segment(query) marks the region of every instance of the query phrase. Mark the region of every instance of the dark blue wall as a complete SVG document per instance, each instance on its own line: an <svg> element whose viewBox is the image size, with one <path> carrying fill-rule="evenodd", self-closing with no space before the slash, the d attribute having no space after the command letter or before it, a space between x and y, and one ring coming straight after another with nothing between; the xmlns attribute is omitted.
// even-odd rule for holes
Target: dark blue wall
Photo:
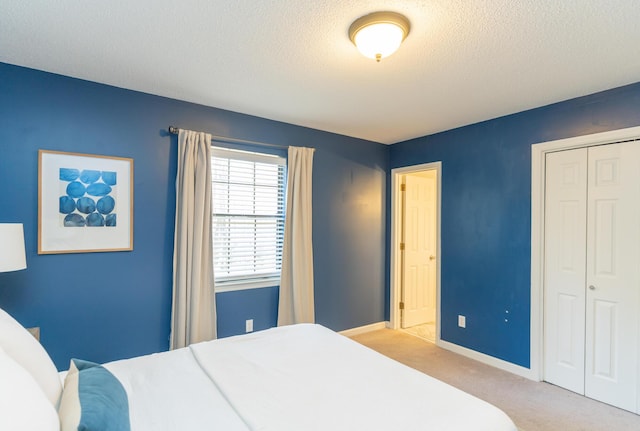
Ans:
<svg viewBox="0 0 640 431"><path fill-rule="evenodd" d="M530 276L530 145L534 143L640 125L640 83L389 146L375 143L27 69L0 63L0 221L25 223L28 269L0 275L0 305L26 326L41 326L42 342L62 370L72 355L100 362L167 349L170 320L176 138L164 132L169 125L211 132L221 136L281 144L315 147L313 201L316 320L336 331L389 319L388 253L389 169L442 160L442 339L524 366L529 366ZM135 193L134 252L47 255L37 256L37 149L44 149L132 157L135 161ZM278 287L217 294L219 335L243 333L245 320L253 318L256 330L275 325L278 291ZM106 266L109 277L99 277L89 287L80 282L86 275L99 273ZM457 314L467 315L467 329L457 328Z"/></svg>
<svg viewBox="0 0 640 431"><path fill-rule="evenodd" d="M210 132L227 137L287 145L315 147L313 201L316 320L336 331L384 320L385 273L385 194L388 147L375 143L70 78L0 63L0 222L24 222L28 267L25 271L0 274L0 305L26 326L41 326L41 341L60 369L66 369L71 356L102 362L167 349L170 323L173 235L175 195L174 190L177 138L164 133L169 125ZM134 248L133 252L37 255L37 195L38 149L130 157L134 159ZM276 325L277 287L217 294L220 336L243 333L245 319L253 318L256 330ZM106 274L86 285L81 281L104 270Z"/></svg>
<svg viewBox="0 0 640 431"><path fill-rule="evenodd" d="M531 145L536 143L640 125L640 83L603 92L393 145L390 150L390 169L442 160L441 281L441 339L526 367L530 364L530 253ZM457 314L466 315L466 329L457 328Z"/></svg>
<svg viewBox="0 0 640 431"><path fill-rule="evenodd" d="M221 293L216 295L217 305L218 337L225 337L245 333L245 321L252 318L255 331L269 328L277 325L278 287L261 288Z"/></svg>

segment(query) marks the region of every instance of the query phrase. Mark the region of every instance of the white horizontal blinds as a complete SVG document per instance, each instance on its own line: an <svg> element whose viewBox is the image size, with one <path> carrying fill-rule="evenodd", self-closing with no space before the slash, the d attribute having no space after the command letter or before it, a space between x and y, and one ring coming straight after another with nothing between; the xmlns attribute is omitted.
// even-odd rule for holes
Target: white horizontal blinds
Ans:
<svg viewBox="0 0 640 431"><path fill-rule="evenodd" d="M214 268L215 279L217 283L244 281L256 281L280 276L284 230L286 160L281 157L214 147L212 154L212 168Z"/></svg>

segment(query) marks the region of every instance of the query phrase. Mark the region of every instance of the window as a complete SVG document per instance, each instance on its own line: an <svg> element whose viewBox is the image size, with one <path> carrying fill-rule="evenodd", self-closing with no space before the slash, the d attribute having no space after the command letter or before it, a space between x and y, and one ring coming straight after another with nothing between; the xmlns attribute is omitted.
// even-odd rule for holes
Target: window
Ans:
<svg viewBox="0 0 640 431"><path fill-rule="evenodd" d="M212 189L214 260L214 273L216 285L220 290L230 290L242 288L274 286L279 284L284 233L286 163L284 158L271 155L213 147L212 155Z"/></svg>

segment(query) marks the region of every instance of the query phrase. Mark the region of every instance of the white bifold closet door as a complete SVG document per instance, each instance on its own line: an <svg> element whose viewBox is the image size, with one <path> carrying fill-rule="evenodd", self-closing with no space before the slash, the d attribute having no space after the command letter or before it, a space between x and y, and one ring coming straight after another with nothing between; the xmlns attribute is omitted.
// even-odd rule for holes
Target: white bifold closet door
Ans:
<svg viewBox="0 0 640 431"><path fill-rule="evenodd" d="M544 350L545 380L589 397L635 412L640 412L640 359L638 350L640 345L640 142L627 142L551 153L546 156L545 209Z"/></svg>

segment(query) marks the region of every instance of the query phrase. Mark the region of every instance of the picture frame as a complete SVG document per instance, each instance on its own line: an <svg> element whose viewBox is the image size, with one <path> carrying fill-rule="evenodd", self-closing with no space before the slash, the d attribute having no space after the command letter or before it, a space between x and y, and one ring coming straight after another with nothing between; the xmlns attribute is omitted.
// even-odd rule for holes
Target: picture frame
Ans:
<svg viewBox="0 0 640 431"><path fill-rule="evenodd" d="M39 153L38 174L38 254L77 253L127 251L133 250L133 159L129 158L44 150L40 149Z"/></svg>

